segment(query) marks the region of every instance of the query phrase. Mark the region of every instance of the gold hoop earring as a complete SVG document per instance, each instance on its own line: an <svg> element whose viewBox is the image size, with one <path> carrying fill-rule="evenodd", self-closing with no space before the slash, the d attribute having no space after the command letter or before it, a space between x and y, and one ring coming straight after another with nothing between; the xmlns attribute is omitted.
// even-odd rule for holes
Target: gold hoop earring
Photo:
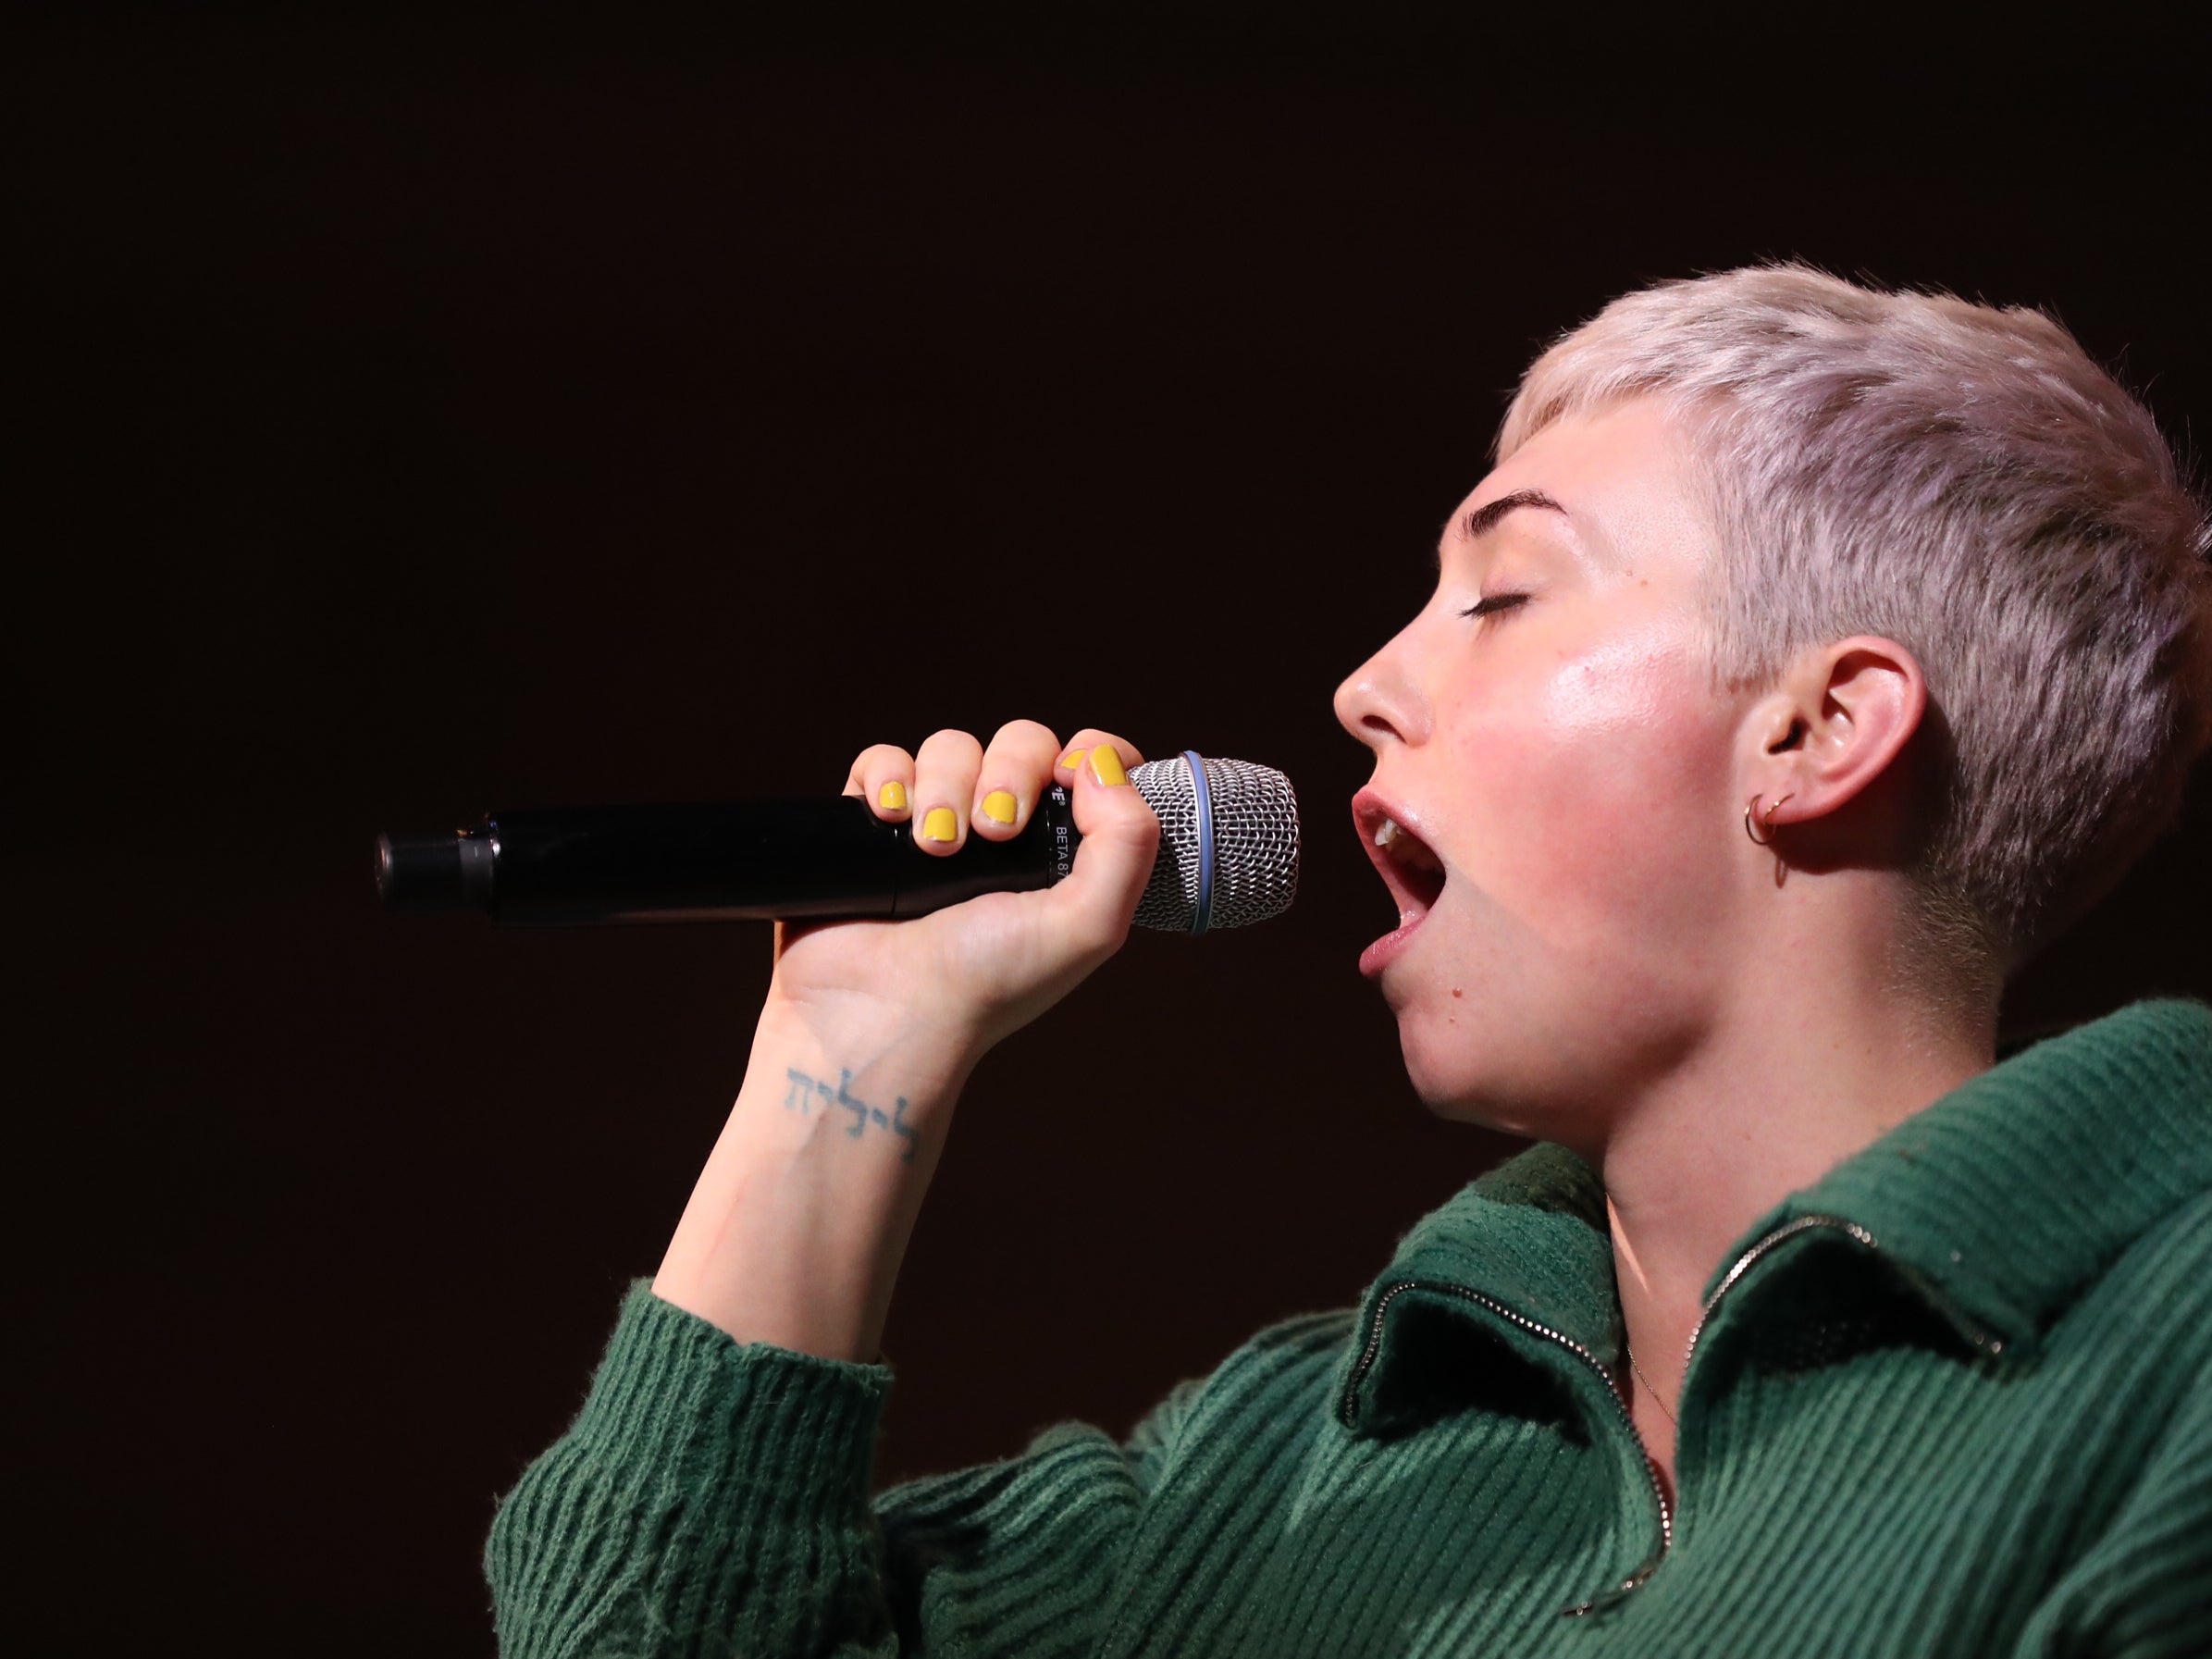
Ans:
<svg viewBox="0 0 2212 1659"><path fill-rule="evenodd" d="M1761 815L1761 822L1769 833L1768 839L1762 840L1752 833L1751 824L1752 812L1761 798L1760 794L1755 794L1747 806L1744 817L1744 825L1746 833L1755 845L1762 847L1772 845L1773 813L1783 804L1794 796L1793 792L1786 795L1771 805Z"/></svg>

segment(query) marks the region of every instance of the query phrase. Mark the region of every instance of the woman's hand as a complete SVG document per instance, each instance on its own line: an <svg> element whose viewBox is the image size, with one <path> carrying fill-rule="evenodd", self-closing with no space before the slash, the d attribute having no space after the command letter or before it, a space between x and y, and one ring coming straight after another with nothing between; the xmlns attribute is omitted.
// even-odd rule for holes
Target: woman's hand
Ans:
<svg viewBox="0 0 2212 1659"><path fill-rule="evenodd" d="M911 822L924 852L950 857L974 834L999 841L1021 833L1050 780L1070 783L1080 843L1069 876L1046 890L984 894L909 921L778 924L776 965L739 1096L689 1199L654 1282L655 1293L743 1341L849 1360L875 1358L903 1252L947 1135L951 1114L968 1072L987 1048L1050 1007L1122 944L1149 876L1160 832L1155 815L1125 774L1141 758L1126 740L1086 727L1065 749L1044 725L1018 721L1000 729L987 749L965 732L938 732L913 756L888 745L866 749L853 764L845 792L864 798L880 819Z"/></svg>
<svg viewBox="0 0 2212 1659"><path fill-rule="evenodd" d="M1072 786L1074 821L1082 837L1069 877L1037 892L983 894L921 917L893 922L779 923L769 1009L794 1015L816 1030L845 1029L951 1045L968 1063L1056 1003L1121 946L1150 873L1159 837L1158 819L1125 776L1143 758L1125 738L1086 727L1064 746L1038 722L1016 721L999 728L987 748L965 731L940 730L913 755L891 744L870 747L852 764L844 793L863 799L880 820L912 823L915 845L930 856L953 856L971 835L1000 842L1021 834L1051 781Z"/></svg>

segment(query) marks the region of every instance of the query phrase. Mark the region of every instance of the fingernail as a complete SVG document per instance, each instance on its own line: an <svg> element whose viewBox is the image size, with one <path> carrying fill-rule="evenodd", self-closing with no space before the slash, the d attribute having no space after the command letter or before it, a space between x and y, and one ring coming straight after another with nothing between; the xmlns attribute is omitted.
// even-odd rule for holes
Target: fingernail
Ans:
<svg viewBox="0 0 2212 1659"><path fill-rule="evenodd" d="M1007 825L1014 823L1018 811L1018 802L1012 793L1003 790L994 790L985 797L982 804L982 812L996 823Z"/></svg>
<svg viewBox="0 0 2212 1659"><path fill-rule="evenodd" d="M939 807L931 810L925 816L921 832L923 839L948 844L958 839L958 826L957 816L950 808Z"/></svg>
<svg viewBox="0 0 2212 1659"><path fill-rule="evenodd" d="M1118 751L1112 745L1102 743L1090 749L1089 755L1093 775L1102 786L1118 786L1128 783L1126 772Z"/></svg>
<svg viewBox="0 0 2212 1659"><path fill-rule="evenodd" d="M904 810L908 804L906 789L901 782L890 781L884 784L879 792L879 803L884 809L895 811Z"/></svg>
<svg viewBox="0 0 2212 1659"><path fill-rule="evenodd" d="M1087 751L1082 749L1077 749L1069 752L1059 762L1059 767L1072 771L1080 765Z"/></svg>

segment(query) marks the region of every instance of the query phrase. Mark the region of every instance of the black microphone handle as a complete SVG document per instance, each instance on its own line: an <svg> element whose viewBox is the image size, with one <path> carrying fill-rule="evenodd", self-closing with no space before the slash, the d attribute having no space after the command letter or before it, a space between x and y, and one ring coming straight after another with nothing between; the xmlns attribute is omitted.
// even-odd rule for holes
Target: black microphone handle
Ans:
<svg viewBox="0 0 2212 1659"><path fill-rule="evenodd" d="M1021 835L1000 843L971 835L959 852L945 858L924 853L913 844L911 824L883 822L858 798L503 811L459 832L378 836L377 885L388 910L482 910L501 923L576 925L751 920L896 919L923 914L984 892L1042 889L1067 875L1080 841L1067 786L1051 783Z"/></svg>

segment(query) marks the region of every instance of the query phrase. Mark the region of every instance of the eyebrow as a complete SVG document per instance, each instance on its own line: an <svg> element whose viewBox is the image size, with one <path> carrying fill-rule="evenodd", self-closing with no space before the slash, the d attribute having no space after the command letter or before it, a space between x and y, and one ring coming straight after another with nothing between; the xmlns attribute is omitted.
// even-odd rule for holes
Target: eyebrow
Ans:
<svg viewBox="0 0 2212 1659"><path fill-rule="evenodd" d="M1468 539L1478 539L1488 533L1514 510L1526 507L1542 508L1565 515L1565 509L1555 500L1538 489L1521 489L1505 494L1468 512L1462 523L1462 535Z"/></svg>

